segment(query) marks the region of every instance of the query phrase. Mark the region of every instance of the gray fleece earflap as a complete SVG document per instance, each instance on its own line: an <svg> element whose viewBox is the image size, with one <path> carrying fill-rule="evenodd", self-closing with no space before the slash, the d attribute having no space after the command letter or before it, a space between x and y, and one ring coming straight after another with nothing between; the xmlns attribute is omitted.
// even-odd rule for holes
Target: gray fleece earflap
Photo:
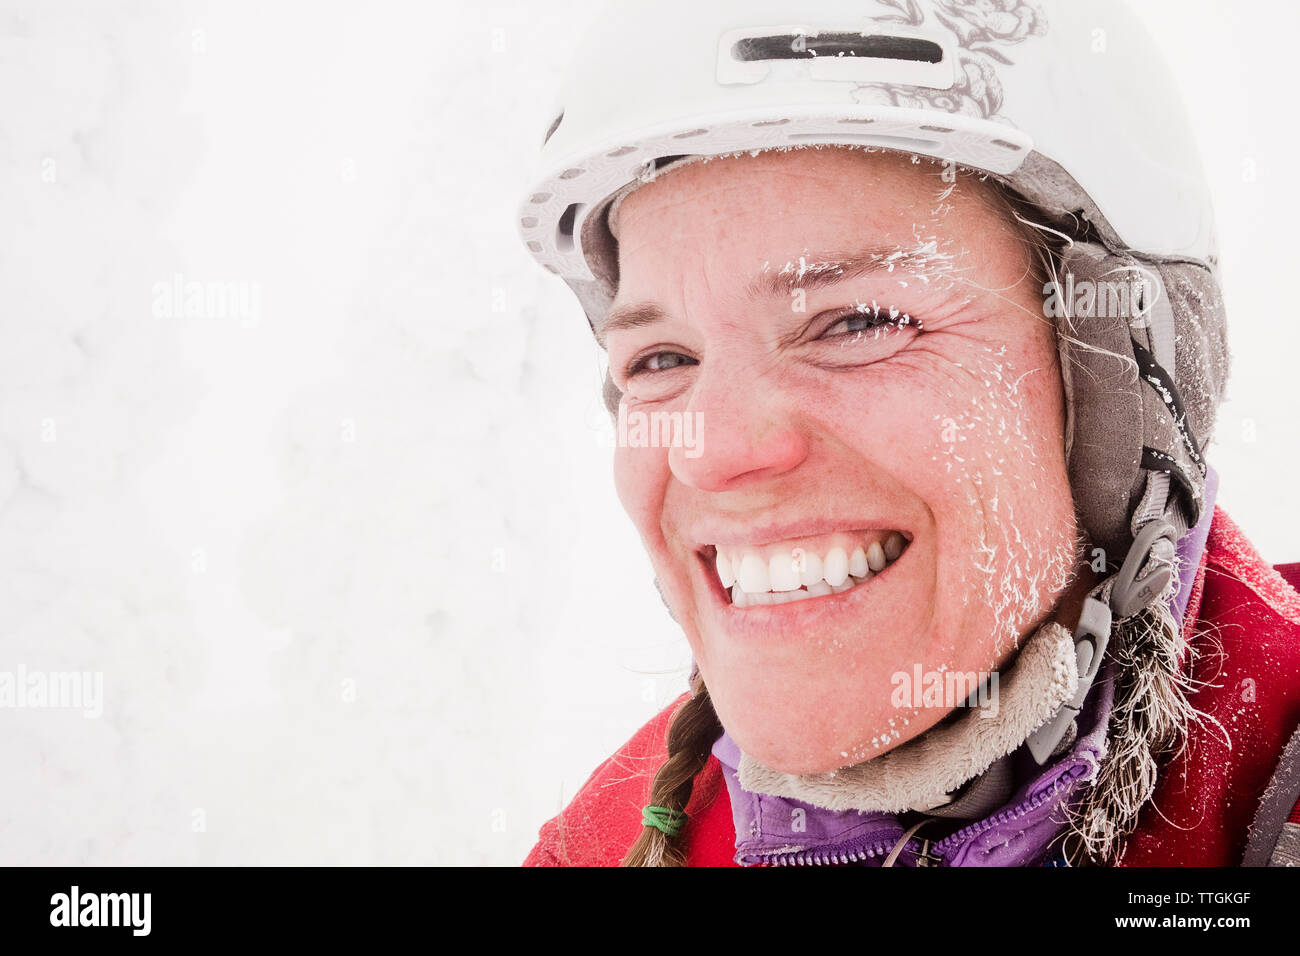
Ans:
<svg viewBox="0 0 1300 956"><path fill-rule="evenodd" d="M1061 367L1068 407L1066 449L1070 479L1080 520L1095 546L1105 549L1108 566L1119 566L1142 525L1166 517L1180 534L1199 520L1204 500L1205 446L1209 439L1228 369L1223 302L1213 275L1201 264L1112 254L1097 243L1075 242L1062 253L1046 309L1057 319ZM1164 487L1166 500L1160 503L1150 487L1153 480Z"/></svg>

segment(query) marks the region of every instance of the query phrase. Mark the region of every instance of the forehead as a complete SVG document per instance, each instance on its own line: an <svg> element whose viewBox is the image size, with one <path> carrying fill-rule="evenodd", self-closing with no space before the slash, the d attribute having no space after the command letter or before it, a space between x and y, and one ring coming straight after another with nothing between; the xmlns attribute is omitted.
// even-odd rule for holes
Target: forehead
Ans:
<svg viewBox="0 0 1300 956"><path fill-rule="evenodd" d="M894 152L845 147L813 147L727 157L686 165L636 189L623 200L618 213L620 298L650 292L688 270L700 273L711 287L734 280L748 284L755 272L779 271L789 264L833 262L851 251L868 249L910 257L923 250L983 259L995 248L1000 256L1011 233L1008 209L997 201L993 185L938 161Z"/></svg>
<svg viewBox="0 0 1300 956"><path fill-rule="evenodd" d="M801 180L813 185L820 183L838 187L886 182L899 187L916 186L939 179L944 169L942 161L930 157L914 156L890 150L847 146L811 146L781 148L709 158L675 167L634 191L622 203L623 210L632 210L650 201L665 201L701 190L724 190L742 181L752 187L764 181Z"/></svg>

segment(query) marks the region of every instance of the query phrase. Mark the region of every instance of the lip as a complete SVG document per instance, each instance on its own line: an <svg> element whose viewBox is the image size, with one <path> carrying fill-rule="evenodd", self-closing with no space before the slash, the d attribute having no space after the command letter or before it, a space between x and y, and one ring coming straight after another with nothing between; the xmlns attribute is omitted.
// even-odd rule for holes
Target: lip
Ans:
<svg viewBox="0 0 1300 956"><path fill-rule="evenodd" d="M819 627L830 624L833 620L862 613L870 602L886 599L889 593L897 589L900 578L893 570L907 561L915 543L915 534L895 526L868 527L852 525L852 533L874 530L898 530L908 541L900 556L869 579L844 592L773 605L760 605L737 609L731 602L729 595L723 588L713 565L714 548L706 546L696 551L696 571L710 596L710 607L725 633L745 641L770 641L816 634ZM781 534L768 538L759 538L768 531L752 531L745 543L761 546L791 538L844 531L847 525L842 523L832 526L816 525L823 530L786 534L787 526L780 527ZM814 525L800 525L798 529L809 529ZM725 546L734 542L721 541Z"/></svg>
<svg viewBox="0 0 1300 956"><path fill-rule="evenodd" d="M700 527L694 547L698 555L704 548L722 546L726 547L743 546L761 547L792 540L841 533L899 530L910 543L914 536L905 528L883 519L849 520L816 519L793 522L737 525L733 524Z"/></svg>

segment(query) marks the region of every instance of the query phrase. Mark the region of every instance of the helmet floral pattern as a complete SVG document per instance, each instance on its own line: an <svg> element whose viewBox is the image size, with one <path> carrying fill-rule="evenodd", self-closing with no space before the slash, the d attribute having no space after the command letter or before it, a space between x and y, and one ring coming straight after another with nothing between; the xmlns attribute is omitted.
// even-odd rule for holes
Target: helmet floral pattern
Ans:
<svg viewBox="0 0 1300 956"><path fill-rule="evenodd" d="M935 19L953 34L962 50L959 60L961 70L951 89L937 90L894 84L861 84L854 89L854 97L858 102L914 108L926 108L984 118L996 118L1002 107L1003 91L994 63L1009 64L1014 61L996 47L1017 44L1029 37L1045 35L1049 26L1039 6L1029 0L933 0L931 7ZM881 4L899 12L879 17L880 21L919 26L926 22L925 13L916 0L877 0Z"/></svg>

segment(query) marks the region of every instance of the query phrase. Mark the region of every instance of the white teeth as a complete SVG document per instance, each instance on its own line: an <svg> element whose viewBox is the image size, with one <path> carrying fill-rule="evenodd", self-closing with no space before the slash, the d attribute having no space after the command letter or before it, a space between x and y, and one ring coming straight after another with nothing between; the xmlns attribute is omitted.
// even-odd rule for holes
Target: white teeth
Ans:
<svg viewBox="0 0 1300 956"><path fill-rule="evenodd" d="M737 607L778 604L845 592L855 585L870 579L899 557L909 544L901 533L895 531L866 547L856 546L850 554L843 546L832 547L824 556L798 548L774 554L765 559L757 549L738 554L735 550L727 554L715 550L715 562L718 579L729 592L732 604Z"/></svg>
<svg viewBox="0 0 1300 956"><path fill-rule="evenodd" d="M768 569L769 573L770 589L775 592L788 592L796 590L801 586L800 574L796 567L796 562L792 555L784 554L774 554L770 560Z"/></svg>
<svg viewBox="0 0 1300 956"><path fill-rule="evenodd" d="M811 588L823 581L823 564L821 556L816 553L805 553L803 569L800 578L801 584L805 587Z"/></svg>
<svg viewBox="0 0 1300 956"><path fill-rule="evenodd" d="M884 551L887 558L891 561L899 557L906 545L906 540L900 533L895 531L890 534L886 539L884 543Z"/></svg>
<svg viewBox="0 0 1300 956"><path fill-rule="evenodd" d="M866 554L862 547L858 547L852 553L849 558L848 565L848 569L851 576L856 577L866 577L869 572L869 567Z"/></svg>
<svg viewBox="0 0 1300 956"><path fill-rule="evenodd" d="M720 550L716 556L716 564L718 576L724 588L731 588L735 581L735 575L730 561Z"/></svg>
<svg viewBox="0 0 1300 956"><path fill-rule="evenodd" d="M737 572L737 579L741 589L752 595L767 592L770 586L769 567L757 554L751 552L744 555Z"/></svg>
<svg viewBox="0 0 1300 956"><path fill-rule="evenodd" d="M824 562L824 579L833 589L843 584L848 576L848 558L843 548L835 547L828 552Z"/></svg>
<svg viewBox="0 0 1300 956"><path fill-rule="evenodd" d="M887 563L885 553L878 542L873 542L867 550L867 559L870 569L875 572L881 571Z"/></svg>

